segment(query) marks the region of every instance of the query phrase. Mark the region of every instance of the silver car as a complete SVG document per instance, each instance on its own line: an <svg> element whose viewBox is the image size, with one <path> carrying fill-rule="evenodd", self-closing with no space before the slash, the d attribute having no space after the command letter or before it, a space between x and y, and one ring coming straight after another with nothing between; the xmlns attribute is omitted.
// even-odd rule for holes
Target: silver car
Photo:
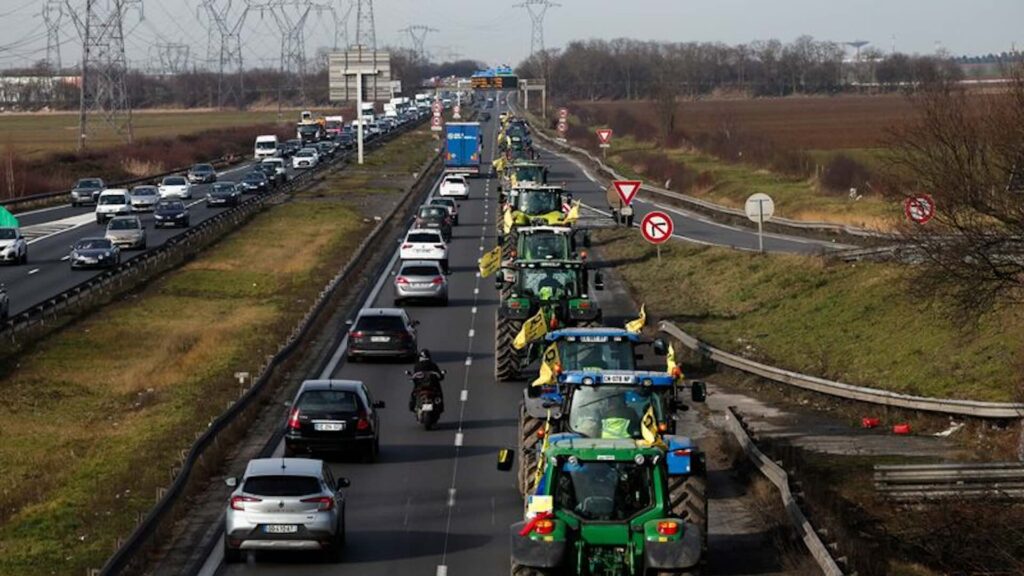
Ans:
<svg viewBox="0 0 1024 576"><path fill-rule="evenodd" d="M402 262L394 282L394 300L395 306L400 306L404 302L410 300L427 300L438 303L443 306L448 306L448 282L440 263L434 260L406 260Z"/></svg>
<svg viewBox="0 0 1024 576"><path fill-rule="evenodd" d="M110 220L107 227L105 238L120 248L129 248L146 249L147 241L145 227L138 216L117 216Z"/></svg>
<svg viewBox="0 0 1024 576"><path fill-rule="evenodd" d="M161 198L159 190L156 186L147 185L143 186L137 186L132 189L130 194L132 210L137 212L144 211L152 211L157 203Z"/></svg>
<svg viewBox="0 0 1024 576"><path fill-rule="evenodd" d="M289 458L251 459L242 478L226 478L227 485L234 488L226 511L225 524L224 558L226 563L239 562L245 550L299 550L322 551L333 561L338 561L345 542L345 499L339 490L349 486L348 478L335 479L328 466L322 460Z"/></svg>

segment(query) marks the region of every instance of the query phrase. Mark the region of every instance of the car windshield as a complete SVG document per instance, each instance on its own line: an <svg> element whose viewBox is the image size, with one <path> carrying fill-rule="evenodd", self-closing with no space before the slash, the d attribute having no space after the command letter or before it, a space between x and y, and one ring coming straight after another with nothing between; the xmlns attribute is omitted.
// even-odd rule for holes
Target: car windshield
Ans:
<svg viewBox="0 0 1024 576"><path fill-rule="evenodd" d="M447 177L444 182L451 185L465 185L466 183L465 179L461 177Z"/></svg>
<svg viewBox="0 0 1024 576"><path fill-rule="evenodd" d="M140 228L138 219L132 218L116 218L110 221L108 228L111 230L134 230Z"/></svg>
<svg viewBox="0 0 1024 576"><path fill-rule="evenodd" d="M447 216L448 212L445 208L432 206L420 207L419 214L419 218L430 219L443 218Z"/></svg>
<svg viewBox="0 0 1024 576"><path fill-rule="evenodd" d="M180 211L184 210L184 204L180 202L161 202L155 207L159 210L174 211Z"/></svg>
<svg viewBox="0 0 1024 576"><path fill-rule="evenodd" d="M527 182L529 181L536 182L541 180L541 172L540 167L534 166L524 166L515 168L515 177L518 182Z"/></svg>
<svg viewBox="0 0 1024 576"><path fill-rule="evenodd" d="M12 228L0 228L0 239L5 240L9 240L17 238L16 230Z"/></svg>
<svg viewBox="0 0 1024 576"><path fill-rule="evenodd" d="M85 239L75 243L75 250L99 250L111 248L111 241L104 239Z"/></svg>
<svg viewBox="0 0 1024 576"><path fill-rule="evenodd" d="M139 187L132 190L132 196L154 196L158 193L156 189L152 187Z"/></svg>
<svg viewBox="0 0 1024 576"><path fill-rule="evenodd" d="M436 206L454 209L457 205L453 200L446 198L436 198L431 200L430 204Z"/></svg>
<svg viewBox="0 0 1024 576"><path fill-rule="evenodd" d="M214 170L212 166L207 164L201 164L193 167L192 171L196 173L208 173Z"/></svg>
<svg viewBox="0 0 1024 576"><path fill-rule="evenodd" d="M577 297L576 282L576 271L564 269L522 269L519 273L519 286L521 291L529 295L537 296L543 300L554 300Z"/></svg>
<svg viewBox="0 0 1024 576"><path fill-rule="evenodd" d="M268 165L275 168L284 164L282 160L265 160L262 164Z"/></svg>
<svg viewBox="0 0 1024 576"><path fill-rule="evenodd" d="M256 148L263 150L272 149L276 149L277 145L276 141L265 141L256 143Z"/></svg>
<svg viewBox="0 0 1024 576"><path fill-rule="evenodd" d="M414 233L410 233L407 237L406 241L409 243L440 243L443 241L438 233L419 232Z"/></svg>
<svg viewBox="0 0 1024 576"><path fill-rule="evenodd" d="M334 390L313 390L304 392L295 406L304 412L344 412L353 413L360 410L360 403L356 394L348 391Z"/></svg>
<svg viewBox="0 0 1024 576"><path fill-rule="evenodd" d="M235 188L234 184L230 183L215 183L213 189L214 192L229 193L233 192Z"/></svg>
<svg viewBox="0 0 1024 576"><path fill-rule="evenodd" d="M540 214L557 211L561 209L560 202L560 198L557 192L545 190L539 191L524 190L519 192L519 206L522 211L528 214Z"/></svg>
<svg viewBox="0 0 1024 576"><path fill-rule="evenodd" d="M247 181L262 181L264 178L263 174L258 172L251 172L246 175L244 179Z"/></svg>
<svg viewBox="0 0 1024 576"><path fill-rule="evenodd" d="M557 476L554 487L554 498L558 509L566 510L585 520L598 521L621 521L629 519L651 506L651 468L631 462L588 462L578 463L564 462L556 472Z"/></svg>
<svg viewBox="0 0 1024 576"><path fill-rule="evenodd" d="M103 185L101 180L95 179L83 179L78 182L77 187L85 189L93 189L102 188Z"/></svg>
<svg viewBox="0 0 1024 576"><path fill-rule="evenodd" d="M601 337L595 337L591 340L602 340L598 342L587 342L584 336L578 341L564 341L559 344L559 354L563 369L567 371L580 370L635 370L634 354L630 342L626 341L617 342Z"/></svg>
<svg viewBox="0 0 1024 576"><path fill-rule="evenodd" d="M109 195L101 195L99 199L99 204L104 205L122 205L126 203L126 198L121 194L111 194Z"/></svg>
<svg viewBox="0 0 1024 576"><path fill-rule="evenodd" d="M275 475L273 476L254 476L246 479L243 489L245 493L261 496L278 497L299 496L320 493L321 485L318 478L309 476Z"/></svg>
<svg viewBox="0 0 1024 576"><path fill-rule="evenodd" d="M570 408L569 427L572 431L588 437L608 439L623 438L641 439L641 421L649 407L653 408L656 419L660 417L660 397L650 389L630 386L601 386L595 387L581 386L574 391Z"/></svg>
<svg viewBox="0 0 1024 576"><path fill-rule="evenodd" d="M434 265L410 265L402 268L400 275L403 276L440 276L440 269Z"/></svg>
<svg viewBox="0 0 1024 576"><path fill-rule="evenodd" d="M564 234L543 234L533 234L523 237L521 253L523 258L527 260L556 259L564 259L568 258L570 250L568 236Z"/></svg>
<svg viewBox="0 0 1024 576"><path fill-rule="evenodd" d="M399 316L364 316L359 319L356 326L356 331L398 331L405 332L405 327L403 321Z"/></svg>
<svg viewBox="0 0 1024 576"><path fill-rule="evenodd" d="M163 180L163 185L174 186L183 186L187 185L187 181L182 177L168 177Z"/></svg>

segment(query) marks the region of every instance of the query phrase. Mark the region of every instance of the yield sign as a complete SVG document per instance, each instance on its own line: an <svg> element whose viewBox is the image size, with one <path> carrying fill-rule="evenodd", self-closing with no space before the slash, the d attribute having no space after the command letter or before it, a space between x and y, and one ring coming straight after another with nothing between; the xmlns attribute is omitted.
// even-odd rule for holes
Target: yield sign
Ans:
<svg viewBox="0 0 1024 576"><path fill-rule="evenodd" d="M596 131L600 144L608 144L610 141L614 130L607 128L604 129L597 129Z"/></svg>
<svg viewBox="0 0 1024 576"><path fill-rule="evenodd" d="M622 201L625 206L629 206L631 202L642 185L642 181L623 180L621 181L614 181L613 184Z"/></svg>
<svg viewBox="0 0 1024 576"><path fill-rule="evenodd" d="M674 223L667 213L656 211L652 211L645 216L641 223L641 232L644 238L649 242L653 244L661 244L667 242L672 235L674 227Z"/></svg>

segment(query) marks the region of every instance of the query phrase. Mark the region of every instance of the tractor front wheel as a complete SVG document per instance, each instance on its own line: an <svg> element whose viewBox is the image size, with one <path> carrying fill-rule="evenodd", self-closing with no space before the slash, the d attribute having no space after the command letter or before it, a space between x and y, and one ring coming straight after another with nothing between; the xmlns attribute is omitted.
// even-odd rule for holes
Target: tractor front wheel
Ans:
<svg viewBox="0 0 1024 576"><path fill-rule="evenodd" d="M499 312L496 321L495 358L495 376L498 381L513 381L519 379L519 353L512 345L522 327L523 321L502 318Z"/></svg>
<svg viewBox="0 0 1024 576"><path fill-rule="evenodd" d="M524 497L532 494L536 486L536 471L540 447L543 439L539 434L544 428L544 421L530 416L527 411L524 403L520 403L519 433L519 451L518 488Z"/></svg>

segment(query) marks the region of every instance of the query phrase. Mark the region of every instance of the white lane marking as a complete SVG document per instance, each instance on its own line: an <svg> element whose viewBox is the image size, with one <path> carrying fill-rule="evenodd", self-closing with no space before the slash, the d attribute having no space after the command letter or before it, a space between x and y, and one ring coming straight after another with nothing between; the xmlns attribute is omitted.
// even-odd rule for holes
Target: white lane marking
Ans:
<svg viewBox="0 0 1024 576"><path fill-rule="evenodd" d="M464 442L464 435L462 432L458 432L455 436L454 443L455 446L459 447L463 446ZM453 488L449 491L454 490Z"/></svg>
<svg viewBox="0 0 1024 576"><path fill-rule="evenodd" d="M465 366L467 366L467 367L472 365L472 356L468 356L465 361Z"/></svg>
<svg viewBox="0 0 1024 576"><path fill-rule="evenodd" d="M473 308L472 306L471 312L473 315L477 314L477 308L475 305Z"/></svg>
<svg viewBox="0 0 1024 576"><path fill-rule="evenodd" d="M449 490L447 503L448 507L454 507L456 500L456 489L452 488Z"/></svg>
<svg viewBox="0 0 1024 576"><path fill-rule="evenodd" d="M468 337L472 339L475 335L475 330L471 328L468 333Z"/></svg>
<svg viewBox="0 0 1024 576"><path fill-rule="evenodd" d="M486 248L482 245L479 246L479 251L483 252L485 249Z"/></svg>
<svg viewBox="0 0 1024 576"><path fill-rule="evenodd" d="M443 565L438 565L437 568L435 576L447 576L448 572L447 571L447 566ZM222 549L222 547L217 547L218 550Z"/></svg>
<svg viewBox="0 0 1024 576"><path fill-rule="evenodd" d="M463 402L469 401L468 400L469 391L465 389L461 391L460 396L460 401Z"/></svg>
<svg viewBox="0 0 1024 576"><path fill-rule="evenodd" d="M41 270L38 268L31 270L28 273L28 275L32 275L37 273Z"/></svg>
<svg viewBox="0 0 1024 576"><path fill-rule="evenodd" d="M479 288L475 288L474 291L474 295L478 295L479 293Z"/></svg>

